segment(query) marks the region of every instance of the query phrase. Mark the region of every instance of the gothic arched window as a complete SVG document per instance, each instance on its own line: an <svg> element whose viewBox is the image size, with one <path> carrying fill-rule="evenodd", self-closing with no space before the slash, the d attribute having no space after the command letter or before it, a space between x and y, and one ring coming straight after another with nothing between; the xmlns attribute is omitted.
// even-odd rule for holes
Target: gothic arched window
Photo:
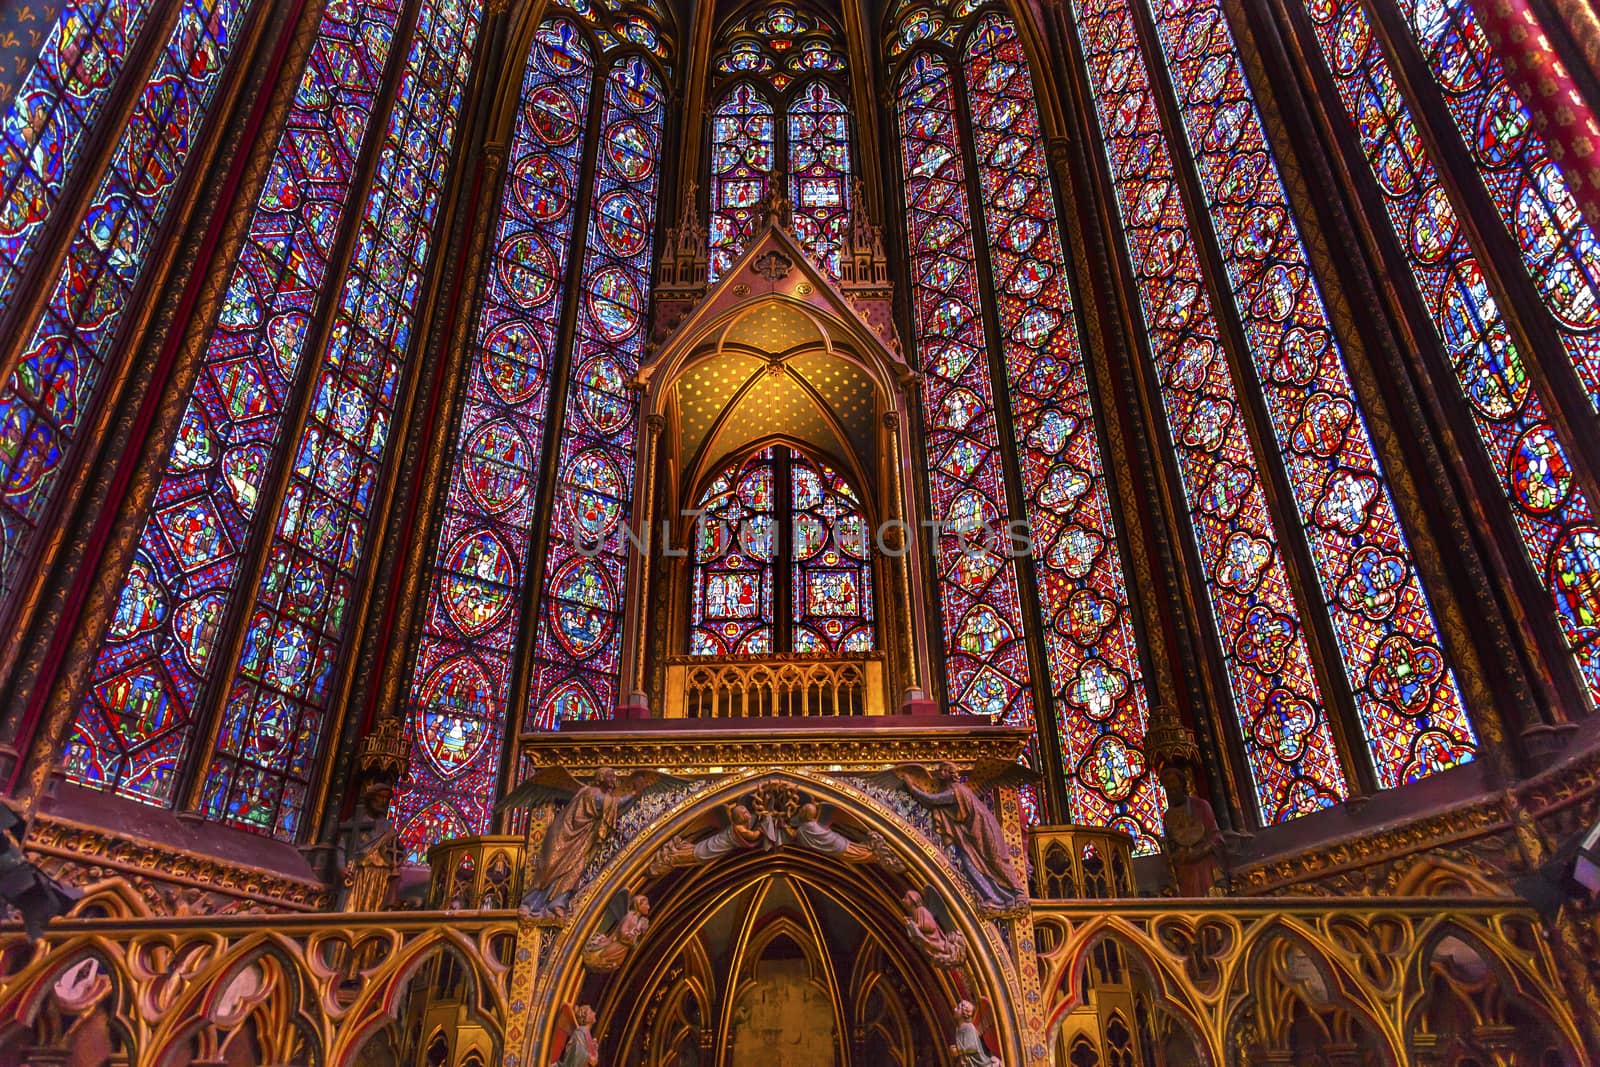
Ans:
<svg viewBox="0 0 1600 1067"><path fill-rule="evenodd" d="M417 860L438 839L486 830L506 731L608 716L617 703L626 558L621 533L630 520L636 405L629 388L643 350L665 111L659 10L639 8L606 15L577 0L539 26L523 73L502 198L470 361L465 404L455 437L443 523L429 576L424 630L407 699L411 763L396 799L396 819L409 854ZM538 475L553 450L557 492L541 506ZM547 531L542 560L533 558L541 530ZM519 687L526 705L513 707Z"/></svg>
<svg viewBox="0 0 1600 1067"><path fill-rule="evenodd" d="M81 450L80 434L96 413L119 331L195 146L203 142L212 103L252 7L250 0L184 0L170 24L125 123L120 127L110 159L70 237L65 256L53 279L37 279L48 297L34 319L15 323L9 333L23 342L12 373L0 387L0 609L13 592L22 567L35 550L35 538ZM0 213L0 310L10 303L37 247L45 218L59 203L60 193L129 47L128 37L145 21L146 11L121 7L103 18L67 13L8 113L0 174L6 199ZM0 365L9 365L11 337L0 343ZM59 68L69 54L77 57L69 75Z"/></svg>
<svg viewBox="0 0 1600 1067"><path fill-rule="evenodd" d="M1142 753L1149 705L1116 533L1032 80L1016 29L1006 14L963 3L954 19L941 10L907 2L895 14L890 54L904 58L897 92L916 348L924 375L923 401L932 514L944 527L936 549L949 702L953 710L1033 724L1038 691L1048 703L1068 780L1071 821L1121 827L1149 851L1160 834L1162 796ZM1029 559L1016 558L1009 523L1024 520L1035 547ZM1043 660L1031 663L1024 635L1030 628L1043 636Z"/></svg>
<svg viewBox="0 0 1600 1067"><path fill-rule="evenodd" d="M711 483L697 503L691 590L690 655L711 656L779 652L865 652L874 649L874 603L867 526L855 487L829 465L785 446L772 446L726 468Z"/></svg>
<svg viewBox="0 0 1600 1067"><path fill-rule="evenodd" d="M1360 0L1329 0L1309 7L1310 22L1393 229L1398 247L1411 270L1521 538L1593 701L1600 702L1600 542L1593 505L1574 473L1566 443L1550 420L1552 393L1530 375L1525 356L1489 284L1471 227L1464 224L1431 149L1424 141L1375 24ZM1496 207L1511 226L1531 276L1542 286L1566 352L1593 402L1597 392L1600 250L1535 130L1466 5L1434 5L1409 11L1450 100L1449 113L1468 137L1473 156L1483 168Z"/></svg>
<svg viewBox="0 0 1600 1067"><path fill-rule="evenodd" d="M309 788L321 765L324 722L343 670L356 579L385 472L391 415L409 367L420 276L427 264L478 28L476 8L449 0L422 0L405 52L390 55L402 4L331 5L324 15L214 330L207 342L197 380L65 754L66 775L77 782L154 804L195 806L209 818L292 840L301 830ZM360 140L378 136L375 174L358 211L350 211ZM338 285L328 277L335 237L342 226L355 226L354 252ZM399 91L385 110L375 94L388 64L399 63ZM291 439L286 419L297 396L309 400L304 426Z"/></svg>
<svg viewBox="0 0 1600 1067"><path fill-rule="evenodd" d="M723 277L746 246L757 225L764 200L781 189L793 208L795 235L806 250L829 274L838 275L840 250L849 220L852 174L845 58L836 32L824 15L780 1L739 19L723 32L719 52L712 65L713 91L710 162L710 281Z"/></svg>
<svg viewBox="0 0 1600 1067"><path fill-rule="evenodd" d="M1158 390L1174 448L1263 821L1278 822L1329 805L1347 794L1346 767L1328 717L1332 701L1313 674L1310 626L1325 627L1339 660L1325 665L1352 704L1379 788L1388 788L1474 758L1476 742L1402 529L1219 4L1150 5L1122 0L1074 0L1091 89L1158 374ZM1207 217L1188 213L1156 94L1171 91L1183 136L1193 156ZM1262 392L1254 396L1240 387L1228 357L1222 321L1233 315ZM1302 536L1317 588L1296 593L1285 560L1288 536ZM1192 235L1213 228L1227 277L1206 277ZM1293 496L1276 516L1262 488L1276 464ZM1147 14L1160 48L1148 54L1134 21ZM1261 426L1259 453L1246 427Z"/></svg>

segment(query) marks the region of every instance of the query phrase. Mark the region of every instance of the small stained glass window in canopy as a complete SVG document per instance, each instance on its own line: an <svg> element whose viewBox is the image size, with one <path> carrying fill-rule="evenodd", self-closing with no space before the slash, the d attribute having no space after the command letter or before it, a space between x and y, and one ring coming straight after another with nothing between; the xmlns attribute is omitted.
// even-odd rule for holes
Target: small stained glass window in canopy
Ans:
<svg viewBox="0 0 1600 1067"><path fill-rule="evenodd" d="M824 654L871 651L875 644L872 575L867 548L868 528L857 492L849 481L827 464L785 447L771 447L730 465L714 478L696 506L704 512L693 533L694 565L692 577L690 653L704 657L788 651ZM786 613L779 601L786 596L790 604Z"/></svg>

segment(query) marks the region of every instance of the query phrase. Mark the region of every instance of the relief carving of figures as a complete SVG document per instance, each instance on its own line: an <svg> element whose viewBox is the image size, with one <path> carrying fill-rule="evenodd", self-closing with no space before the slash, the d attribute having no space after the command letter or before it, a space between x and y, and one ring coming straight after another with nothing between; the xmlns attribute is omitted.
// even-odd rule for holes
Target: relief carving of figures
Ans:
<svg viewBox="0 0 1600 1067"><path fill-rule="evenodd" d="M582 958L589 971L596 973L611 973L621 968L649 930L649 898L642 894L631 895L625 890L620 890L613 896L609 909L614 925L610 930L592 935L583 947Z"/></svg>
<svg viewBox="0 0 1600 1067"><path fill-rule="evenodd" d="M563 1004L557 1024L557 1059L551 1062L550 1067L599 1067L598 1044L592 1032L597 1017L591 1006L579 1004L575 1007Z"/></svg>
<svg viewBox="0 0 1600 1067"><path fill-rule="evenodd" d="M737 802L724 807L728 822L726 826L698 842L691 843L681 835L675 836L664 845L652 860L649 871L652 876L660 876L672 868L700 866L734 853L754 848L765 843L765 848L770 849L781 843L769 837L764 830L756 826L755 817L748 806Z"/></svg>
<svg viewBox="0 0 1600 1067"><path fill-rule="evenodd" d="M948 929L950 919L947 908L931 885L922 892L907 890L901 901L906 916L905 927L908 937L930 961L940 968L953 969L962 965L967 959L967 943L959 931Z"/></svg>
<svg viewBox="0 0 1600 1067"><path fill-rule="evenodd" d="M524 917L565 916L580 883L585 868L615 831L619 814L644 794L681 784L683 780L649 770L634 771L623 781L613 768L601 768L591 782L584 783L560 768L548 768L524 782L497 805L497 810L530 807L544 803L566 800L547 828L519 913Z"/></svg>
<svg viewBox="0 0 1600 1067"><path fill-rule="evenodd" d="M978 789L1014 787L1038 782L1038 775L1019 764L990 759L976 765L966 781L962 781L954 765L942 762L930 768L917 764L900 765L878 777L882 786L903 788L929 812L943 841L955 849L962 867L984 905L995 912L1007 912L1027 905L1027 889L1013 866L998 818L978 795Z"/></svg>
<svg viewBox="0 0 1600 1067"><path fill-rule="evenodd" d="M726 806L727 825L694 843L683 835L674 836L654 855L648 871L656 877L674 868L701 866L730 855L757 848L767 850L790 845L834 857L847 864L874 864L894 874L904 870L904 864L880 834L867 830L864 842L846 836L825 820L820 806L785 781L769 781L761 783L746 799Z"/></svg>

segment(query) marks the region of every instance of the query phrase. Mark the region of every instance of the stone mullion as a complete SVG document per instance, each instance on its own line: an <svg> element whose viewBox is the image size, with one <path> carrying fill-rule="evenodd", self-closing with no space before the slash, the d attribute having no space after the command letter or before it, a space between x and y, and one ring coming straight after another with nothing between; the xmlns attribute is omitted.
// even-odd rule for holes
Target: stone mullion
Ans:
<svg viewBox="0 0 1600 1067"><path fill-rule="evenodd" d="M1438 351L1433 372L1404 356L1409 350L1420 359L1437 350L1427 310L1403 280L1378 287L1373 264L1404 262L1403 252L1386 248L1370 220L1386 220L1386 210L1369 182L1364 189L1336 155L1360 148L1333 135L1342 106L1330 85L1296 85L1293 70L1299 68L1309 80L1320 67L1314 55L1291 58L1284 46L1293 26L1236 0L1226 2L1250 82L1273 90L1257 94L1264 129L1274 148L1292 209L1298 218L1314 271L1325 283L1322 289L1382 464L1390 479L1394 499L1476 726L1498 775L1512 774L1500 705L1506 704L1525 727L1540 722L1541 710L1520 656L1532 633L1513 635L1490 580L1477 531L1487 524L1500 545L1519 543L1504 501L1492 488L1498 477L1481 457L1476 435L1460 406L1447 356ZM1509 591L1512 597L1542 598L1526 566L1517 569L1527 589ZM1541 676L1570 676L1571 672L1536 663ZM1477 513L1479 522L1468 523L1463 501ZM1286 20L1284 0L1276 0L1276 18ZM1442 450L1436 428L1442 424L1449 447ZM1558 648L1560 666L1569 658Z"/></svg>
<svg viewBox="0 0 1600 1067"><path fill-rule="evenodd" d="M499 98L491 88L502 84L509 35L506 0L488 3L468 99L472 110L463 116L450 182L442 196L446 234L430 294L418 307L418 320L427 322L414 379L418 384L398 430L389 507L373 514L384 514L379 552L370 572L365 618L351 647L351 680L344 699L334 705L336 745L329 754L310 823L317 826L318 851L331 851L341 817L348 814L360 791L356 762L360 741L380 718L404 718L408 682L425 618L429 570L441 523L455 438L473 358L472 332L477 322L485 247L496 220L506 158L505 146L494 141L493 121Z"/></svg>
<svg viewBox="0 0 1600 1067"><path fill-rule="evenodd" d="M35 804L53 770L83 694L153 500L226 289L229 270L245 240L256 201L267 174L274 143L292 102L297 79L281 84L281 70L303 66L314 39L324 0L300 0L279 20L258 13L245 28L247 38L234 55L234 68L212 103L218 117L206 129L211 148L190 162L193 184L169 221L170 233L139 292L142 296L141 318L128 325L128 343L99 413L79 437L99 443L63 489L61 529L48 548L56 558L36 566L26 612L12 623L14 657L0 666L0 686L12 694L0 727L0 761L26 806Z"/></svg>
<svg viewBox="0 0 1600 1067"><path fill-rule="evenodd" d="M901 465L903 484L901 498L908 513L902 516L907 525L900 564L906 569L908 587L922 595L915 607L921 617L904 619L914 647L919 630L922 636L914 670L922 682L917 698L948 714L949 700L942 671L935 665L944 662L944 632L938 592L940 577L932 540L921 536L921 520L934 517L927 473L926 423L920 371L910 370L898 383L904 407L899 428L900 455L893 460ZM886 77L877 100L881 105L883 121L878 124L878 153L890 162L883 175L884 203L882 234L889 263L911 263L904 183L900 158L897 85L904 64L886 67ZM910 283L893 287L893 319L899 339L916 338ZM922 355L913 345L906 357L908 367L919 367Z"/></svg>
<svg viewBox="0 0 1600 1067"><path fill-rule="evenodd" d="M1178 710L1196 732L1218 822L1225 832L1240 833L1253 823L1253 785L1239 771L1248 765L1241 742L1228 727L1233 700L1225 669L1205 619L1207 608L1194 594L1205 587L1179 516L1185 513L1171 451L1159 429L1160 400L1137 339L1141 335L1132 268L1116 219L1116 203L1106 163L1088 148L1099 129L1086 84L1071 75L1075 30L1063 0L1047 5L1060 63L1050 69L1082 139L1058 141L1055 170L1064 196L1072 189L1071 210L1063 214L1085 327L1092 385L1107 425L1107 454L1115 474L1110 489L1137 589L1135 622L1156 682L1154 700Z"/></svg>

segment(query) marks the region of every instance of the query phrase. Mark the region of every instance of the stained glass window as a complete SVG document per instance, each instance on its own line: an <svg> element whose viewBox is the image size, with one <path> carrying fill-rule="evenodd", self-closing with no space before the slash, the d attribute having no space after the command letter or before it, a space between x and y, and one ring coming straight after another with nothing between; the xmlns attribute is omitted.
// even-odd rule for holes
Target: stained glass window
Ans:
<svg viewBox="0 0 1600 1067"><path fill-rule="evenodd" d="M871 651L875 646L873 590L867 526L855 488L829 464L784 447L770 447L729 466L716 476L696 505L704 513L694 527L694 565L691 577L691 655L714 656L771 652L851 653ZM789 598L787 617L781 617L780 596Z"/></svg>
<svg viewBox="0 0 1600 1067"><path fill-rule="evenodd" d="M45 35L37 58L6 110L0 135L0 311L7 307L47 219L58 204L63 188L72 174L152 6L147 0L90 0L66 5Z"/></svg>
<svg viewBox="0 0 1600 1067"><path fill-rule="evenodd" d="M1398 7L1409 26L1460 135L1481 172L1494 205L1515 240L1525 264L1554 319L1570 359L1593 405L1600 409L1600 241L1584 218L1543 136L1532 123L1528 109L1512 87L1468 0L1398 0ZM1372 30L1364 11L1328 0L1320 0L1320 11L1343 10L1342 47L1365 52Z"/></svg>
<svg viewBox="0 0 1600 1067"><path fill-rule="evenodd" d="M790 199L793 206L796 236L813 258L832 274L838 276L840 251L849 221L848 205L850 173L847 109L826 82L814 81L795 97L789 108L788 131Z"/></svg>
<svg viewBox="0 0 1600 1067"><path fill-rule="evenodd" d="M177 773L194 732L196 701L219 642L224 613L245 560L242 554L281 440L287 403L301 389L304 350L370 120L402 3L386 0L359 6L335 5L325 13L273 159L185 414L134 557L66 753L67 775L80 782L157 803L174 801Z"/></svg>
<svg viewBox="0 0 1600 1067"><path fill-rule="evenodd" d="M847 653L872 651L875 640L872 571L869 558L870 533L856 491L845 478L826 463L791 452L789 548L793 563L790 587L793 650L798 652Z"/></svg>
<svg viewBox="0 0 1600 1067"><path fill-rule="evenodd" d="M773 449L766 449L743 464L734 464L715 479L695 507L704 511L694 530L694 569L691 581L691 630L689 648L691 655L710 656L771 652L775 648L774 601L777 555L777 511Z"/></svg>
<svg viewBox="0 0 1600 1067"><path fill-rule="evenodd" d="M1178 10L1168 5L1157 15L1157 26L1181 100L1181 112L1219 237L1233 292L1316 569L1381 789L1391 788L1473 759L1476 743L1354 391L1254 107L1219 0L1202 0ZM1303 362L1291 371L1281 361L1286 351L1301 352Z"/></svg>
<svg viewBox="0 0 1600 1067"><path fill-rule="evenodd" d="M78 433L99 398L101 379L120 325L178 185L250 6L249 0L184 0L113 150L111 163L92 195L39 319L27 327L28 336L17 367L0 389L0 599L8 596L69 462L77 454ZM207 551L216 534L202 524L173 535L189 550Z"/></svg>
<svg viewBox="0 0 1600 1067"><path fill-rule="evenodd" d="M967 153L956 124L954 85L949 66L935 54L915 55L901 79L898 110L910 249L914 338L922 365L928 476L933 516L944 530L936 550L945 647L945 682L952 711L993 716L1014 724L1033 725L1034 707L1017 568L1004 535L1009 512L999 458L1000 442L989 369L965 168Z"/></svg>
<svg viewBox="0 0 1600 1067"><path fill-rule="evenodd" d="M636 400L630 387L645 345L665 99L659 76L636 54L617 59L606 78L588 238L580 276L580 296L557 464L556 506L538 605L527 723L548 729L561 721L609 716L617 705L627 541L619 532L630 520L636 437Z"/></svg>
<svg viewBox="0 0 1600 1067"><path fill-rule="evenodd" d="M499 762L519 620L518 601L525 584L536 515L536 486L549 403L551 363L556 344L595 65L589 46L573 22L557 18L538 28L524 76L495 240L494 267L487 274L440 538L429 581L428 606L410 699L411 765L396 797L397 822L409 853L419 857L434 841L486 828Z"/></svg>
<svg viewBox="0 0 1600 1067"><path fill-rule="evenodd" d="M1089 78L1158 375L1158 383L1229 678L1262 819L1269 824L1322 808L1347 795L1347 785L1312 666L1309 646L1284 563L1279 535L1264 498L1259 465L1239 410L1239 401L1176 181L1175 165L1163 132L1149 74L1127 0L1074 0ZM1319 356L1317 349L1286 346L1276 353L1285 376ZM1266 160L1252 159L1240 178L1258 175ZM1220 127L1236 132L1238 121Z"/></svg>
<svg viewBox="0 0 1600 1067"><path fill-rule="evenodd" d="M355 585L380 484L396 400L408 363L413 324L478 29L477 5L449 0L424 0L391 110L352 256L334 312L330 342L313 388L310 411L290 462L288 482L266 551L264 569L249 611L237 670L226 697L215 753L205 777L202 810L209 818L290 838L297 834L351 617Z"/></svg>
<svg viewBox="0 0 1600 1067"><path fill-rule="evenodd" d="M843 92L844 52L833 29L822 15L777 2L737 21L722 34L719 52L712 65L717 103L712 120L710 180L710 277L713 282L725 274L746 246L761 219L763 201L774 188L785 193L793 211L795 237L823 269L837 276L840 250L848 223L852 180L848 111Z"/></svg>
<svg viewBox="0 0 1600 1067"><path fill-rule="evenodd" d="M1143 753L1147 708L1144 680L1096 431L1082 349L1073 319L1073 302L1031 77L1016 29L1007 16L990 13L978 22L965 47L967 88L981 193L980 208L990 259L1011 418L1011 431L1031 536L1045 647L1073 823L1117 826L1130 834L1141 852L1156 849L1165 802Z"/></svg>
<svg viewBox="0 0 1600 1067"><path fill-rule="evenodd" d="M775 130L772 106L749 82L739 82L721 101L712 115L712 174L710 230L710 280L715 283L734 263L754 232L762 201L767 197L775 159Z"/></svg>
<svg viewBox="0 0 1600 1067"><path fill-rule="evenodd" d="M1349 119L1374 176L1398 242L1425 301L1505 497L1509 501L1526 550L1552 599L1555 611L1593 698L1600 702L1600 536L1595 533L1595 512L1573 476L1567 450L1546 416L1546 402L1530 380L1502 312L1488 288L1482 268L1409 109L1364 8L1358 0L1321 0L1308 6L1317 39Z"/></svg>

